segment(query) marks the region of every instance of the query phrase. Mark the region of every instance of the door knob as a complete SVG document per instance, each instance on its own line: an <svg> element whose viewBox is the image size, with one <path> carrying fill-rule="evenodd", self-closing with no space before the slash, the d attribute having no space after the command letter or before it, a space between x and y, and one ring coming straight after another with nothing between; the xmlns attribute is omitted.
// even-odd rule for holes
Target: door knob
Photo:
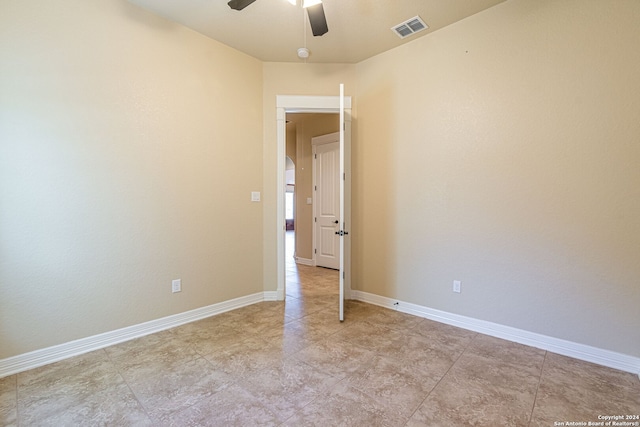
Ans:
<svg viewBox="0 0 640 427"><path fill-rule="evenodd" d="M337 220L335 220L334 223L337 224L340 222Z"/></svg>

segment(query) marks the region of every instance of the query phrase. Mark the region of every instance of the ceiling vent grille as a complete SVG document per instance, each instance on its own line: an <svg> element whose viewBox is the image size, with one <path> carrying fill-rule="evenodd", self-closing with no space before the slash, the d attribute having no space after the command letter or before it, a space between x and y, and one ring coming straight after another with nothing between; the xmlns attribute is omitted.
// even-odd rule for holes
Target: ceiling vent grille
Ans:
<svg viewBox="0 0 640 427"><path fill-rule="evenodd" d="M418 16L410 19L391 28L400 38L405 38L411 35L428 28L425 22Z"/></svg>

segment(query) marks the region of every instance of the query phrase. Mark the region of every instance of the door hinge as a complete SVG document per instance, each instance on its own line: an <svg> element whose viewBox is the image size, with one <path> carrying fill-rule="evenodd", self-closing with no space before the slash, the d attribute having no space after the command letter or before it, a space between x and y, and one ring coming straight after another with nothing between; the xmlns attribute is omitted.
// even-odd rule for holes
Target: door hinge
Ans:
<svg viewBox="0 0 640 427"><path fill-rule="evenodd" d="M314 159L317 159L317 154L314 154Z"/></svg>
<svg viewBox="0 0 640 427"><path fill-rule="evenodd" d="M314 222L317 222L317 217L314 217Z"/></svg>
<svg viewBox="0 0 640 427"><path fill-rule="evenodd" d="M317 186L314 186L314 191L317 191Z"/></svg>
<svg viewBox="0 0 640 427"><path fill-rule="evenodd" d="M317 249L314 249L314 253L318 254L317 253Z"/></svg>
<svg viewBox="0 0 640 427"><path fill-rule="evenodd" d="M343 180L346 181L346 173L343 173Z"/></svg>
<svg viewBox="0 0 640 427"><path fill-rule="evenodd" d="M343 279L345 279L345 273L343 270Z"/></svg>

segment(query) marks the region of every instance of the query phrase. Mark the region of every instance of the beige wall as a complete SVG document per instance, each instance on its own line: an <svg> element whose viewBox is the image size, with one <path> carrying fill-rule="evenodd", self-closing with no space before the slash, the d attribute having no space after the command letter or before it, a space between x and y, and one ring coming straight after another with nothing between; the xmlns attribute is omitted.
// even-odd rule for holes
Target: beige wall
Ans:
<svg viewBox="0 0 640 427"><path fill-rule="evenodd" d="M297 154L296 171L296 213L295 234L296 256L308 260L313 259L313 205L307 204L307 198L313 198L313 150L311 142L313 137L319 136L339 131L339 114L309 114L299 113L297 114L287 114L287 119L295 123L296 127Z"/></svg>
<svg viewBox="0 0 640 427"><path fill-rule="evenodd" d="M123 0L66 1L3 0L0 5L0 276L0 359L262 291L262 204L250 202L250 191L262 191L262 63L191 31L138 9ZM171 294L171 279L182 278L183 292Z"/></svg>
<svg viewBox="0 0 640 427"><path fill-rule="evenodd" d="M264 291L275 291L277 287L276 266L277 268L276 249L277 218L276 213L277 161L276 102L277 95L296 95L337 96L339 92L339 83L345 83L345 95L352 96L355 91L355 65L347 64L271 63L263 63L263 77L264 143L263 184L264 196L263 200L264 212L263 221L264 241L264 256L263 260L264 286ZM352 116L356 114L353 107Z"/></svg>
<svg viewBox="0 0 640 427"><path fill-rule="evenodd" d="M353 287L359 290L635 356L640 356L640 166L640 1L545 1L511 0L451 26L357 65L358 136L353 145ZM462 281L462 294L452 294L452 280Z"/></svg>
<svg viewBox="0 0 640 427"><path fill-rule="evenodd" d="M640 197L640 79L640 3L635 0L580 0L544 1L512 0L357 65L261 63L184 28L136 9L123 0L65 1L2 0L0 7L0 293L0 359L264 290L276 290L276 95L336 95L339 82L353 98L353 285L355 289L639 357ZM172 296L169 281L182 277L184 292ZM263 190L263 203L249 203L249 192ZM462 294L451 293L452 280L462 280Z"/></svg>

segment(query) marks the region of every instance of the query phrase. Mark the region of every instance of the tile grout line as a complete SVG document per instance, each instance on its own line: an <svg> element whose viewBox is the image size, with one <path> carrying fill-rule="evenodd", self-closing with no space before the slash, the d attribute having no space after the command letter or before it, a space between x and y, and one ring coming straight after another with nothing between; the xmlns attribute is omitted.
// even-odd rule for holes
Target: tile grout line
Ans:
<svg viewBox="0 0 640 427"><path fill-rule="evenodd" d="M274 419L278 420L278 412L274 410L270 407L262 403L260 397L255 394L253 390L253 387L249 388L245 387L243 380L243 378L245 382L247 379L240 376L237 380L230 384L225 387L225 389L230 386L234 385L238 387L245 392L254 399L257 403L261 407L274 417ZM267 367L256 370L254 373L268 368ZM221 390L213 394L218 394Z"/></svg>
<svg viewBox="0 0 640 427"><path fill-rule="evenodd" d="M15 395L16 415L16 425L19 427L21 423L20 422L20 414L18 396L18 375L20 374L15 374Z"/></svg>
<svg viewBox="0 0 640 427"><path fill-rule="evenodd" d="M242 377L243 376L237 377L234 374L231 381L223 386L218 390L214 392L208 396L202 397L189 405L183 408L178 409L170 413L171 415L186 411L190 408L199 403L225 390L232 385L236 385L248 392L253 396L251 392L241 385ZM209 353L205 354L197 349L198 348L190 344L191 348L197 357L193 360L201 359L208 364L212 369L217 370L217 366L206 357ZM268 408L262 404L263 407L275 416L272 411ZM255 338L262 340L262 337L259 336ZM224 353L224 350L217 350L220 351ZM150 420L153 422L153 419Z"/></svg>
<svg viewBox="0 0 640 427"><path fill-rule="evenodd" d="M304 405L298 410L296 411L289 417L279 424L279 426L282 426L286 424L286 422L292 419L306 407L314 402L318 399L323 395L329 392L327 391L329 390L325 390L320 393L314 398L310 401ZM340 384L338 383L340 383L345 380L344 378L340 380L333 386ZM332 375L328 374L328 375L333 377ZM306 362L301 362L304 363Z"/></svg>
<svg viewBox="0 0 640 427"><path fill-rule="evenodd" d="M532 421L537 402L538 393L541 383L544 370L548 353L549 352L545 351L545 354L541 368L538 382L531 411L528 425L531 426Z"/></svg>
<svg viewBox="0 0 640 427"><path fill-rule="evenodd" d="M212 395L202 397L189 405L171 412L167 416L171 416L180 412L183 412L203 401L217 394L231 386L239 383L240 379L236 379L234 375L234 380L226 384L219 390L211 394ZM199 356L195 360L201 359L203 360L214 369L216 369L214 364L208 359L194 348L194 352ZM152 423L154 420L152 417L151 419Z"/></svg>
<svg viewBox="0 0 640 427"><path fill-rule="evenodd" d="M449 373L454 366L456 365L459 360L464 354L472 343L477 337L480 334L475 333L473 337L465 347L460 354L433 387L412 413L404 424L405 427L407 424L419 409L425 402L442 381Z"/></svg>
<svg viewBox="0 0 640 427"><path fill-rule="evenodd" d="M152 418L145 407L140 400L138 396L135 392L131 387L129 383L122 373L118 366L113 359L109 353L104 348L100 350L103 351L107 357L107 358L114 368L122 380L129 390L141 409L147 417L150 422L154 423L154 418Z"/></svg>

